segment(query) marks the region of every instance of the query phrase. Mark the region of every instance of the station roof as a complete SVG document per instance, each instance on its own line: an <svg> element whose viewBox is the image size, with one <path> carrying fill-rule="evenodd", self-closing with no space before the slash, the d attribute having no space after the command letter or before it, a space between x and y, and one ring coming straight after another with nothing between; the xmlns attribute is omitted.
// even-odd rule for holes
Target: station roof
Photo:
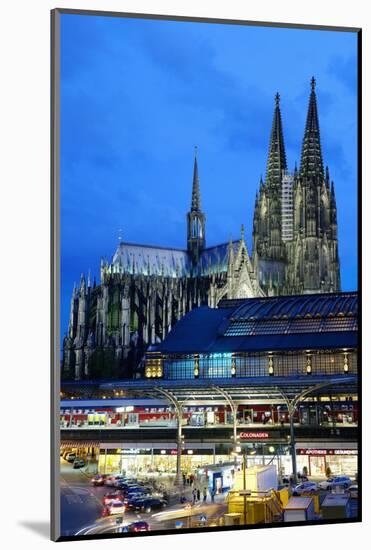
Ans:
<svg viewBox="0 0 371 550"><path fill-rule="evenodd" d="M205 353L270 351L279 350L357 348L358 312L358 292L347 293L338 293L231 300L223 300L216 309L205 307L196 308L181 319L174 327L164 341L154 348L163 353Z"/></svg>
<svg viewBox="0 0 371 550"><path fill-rule="evenodd" d="M273 377L225 378L186 380L165 380L145 379L116 381L101 383L100 390L112 391L120 389L132 396L141 397L145 395L157 398L167 393L180 401L188 404L199 401L220 400L224 393L234 400L241 401L254 398L273 399L282 399L283 395L291 399L304 391L308 391L311 396L326 393L357 393L357 376L353 375L324 376L307 376L283 377Z"/></svg>
<svg viewBox="0 0 371 550"><path fill-rule="evenodd" d="M164 399L154 399L150 397L145 398L136 398L134 402L132 398L98 399L66 399L60 400L60 409L81 408L92 408L97 407L101 408L122 407L130 406L134 404L138 407L145 407L164 406Z"/></svg>

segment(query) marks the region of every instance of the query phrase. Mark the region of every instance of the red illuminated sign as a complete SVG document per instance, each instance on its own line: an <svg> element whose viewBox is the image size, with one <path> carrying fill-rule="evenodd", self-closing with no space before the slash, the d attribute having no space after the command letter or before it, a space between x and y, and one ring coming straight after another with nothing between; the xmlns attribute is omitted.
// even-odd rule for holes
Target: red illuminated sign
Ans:
<svg viewBox="0 0 371 550"><path fill-rule="evenodd" d="M265 439L269 438L269 433L267 432L241 432L239 435L240 439Z"/></svg>

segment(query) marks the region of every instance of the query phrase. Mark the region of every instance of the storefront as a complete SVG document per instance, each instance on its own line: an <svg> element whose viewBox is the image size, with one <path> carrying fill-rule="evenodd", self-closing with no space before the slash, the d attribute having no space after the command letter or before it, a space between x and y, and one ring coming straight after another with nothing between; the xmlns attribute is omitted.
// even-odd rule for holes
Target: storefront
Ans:
<svg viewBox="0 0 371 550"><path fill-rule="evenodd" d="M310 477L324 477L330 475L345 475L353 477L357 474L358 466L358 452L357 448L335 448L331 449L315 448L299 448L297 451L297 463L298 471L302 472L305 467Z"/></svg>
<svg viewBox="0 0 371 550"><path fill-rule="evenodd" d="M138 476L153 476L153 477L166 475L175 476L176 472L177 451L174 445L168 444L154 443L147 447L141 446L138 444L101 444L98 463L98 469L99 473L119 473L123 472L129 475ZM182 472L187 475L194 472L204 465L230 461L230 455L215 455L215 445L211 444L197 444L193 445L189 444L182 451Z"/></svg>

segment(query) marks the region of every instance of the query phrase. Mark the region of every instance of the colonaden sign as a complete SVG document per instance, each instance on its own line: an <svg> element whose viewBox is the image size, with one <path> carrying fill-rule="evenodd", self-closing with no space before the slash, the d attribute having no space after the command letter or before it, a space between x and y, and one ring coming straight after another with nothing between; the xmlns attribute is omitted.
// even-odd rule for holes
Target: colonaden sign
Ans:
<svg viewBox="0 0 371 550"><path fill-rule="evenodd" d="M240 432L239 435L240 439L268 439L269 437L269 433L267 432L257 432L247 431L249 432L244 431L242 432Z"/></svg>

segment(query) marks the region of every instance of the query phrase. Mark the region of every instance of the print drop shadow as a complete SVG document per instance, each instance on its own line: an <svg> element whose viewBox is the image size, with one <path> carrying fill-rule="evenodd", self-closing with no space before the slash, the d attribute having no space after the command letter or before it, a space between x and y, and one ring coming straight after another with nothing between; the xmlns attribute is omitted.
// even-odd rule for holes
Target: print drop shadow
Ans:
<svg viewBox="0 0 371 550"><path fill-rule="evenodd" d="M21 521L17 523L23 527L39 535L43 538L45 538L49 539L50 537L50 523L46 521Z"/></svg>

